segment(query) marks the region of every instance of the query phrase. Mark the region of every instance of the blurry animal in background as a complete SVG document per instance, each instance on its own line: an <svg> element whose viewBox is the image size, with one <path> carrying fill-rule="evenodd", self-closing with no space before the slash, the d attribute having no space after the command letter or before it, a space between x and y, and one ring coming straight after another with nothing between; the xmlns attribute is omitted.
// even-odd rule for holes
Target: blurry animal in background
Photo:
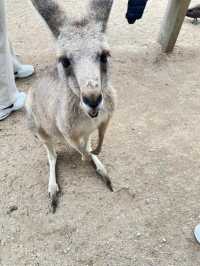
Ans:
<svg viewBox="0 0 200 266"><path fill-rule="evenodd" d="M199 23L198 22L198 18L200 18L200 4L196 6L187 10L186 16L194 19L192 23L195 24Z"/></svg>

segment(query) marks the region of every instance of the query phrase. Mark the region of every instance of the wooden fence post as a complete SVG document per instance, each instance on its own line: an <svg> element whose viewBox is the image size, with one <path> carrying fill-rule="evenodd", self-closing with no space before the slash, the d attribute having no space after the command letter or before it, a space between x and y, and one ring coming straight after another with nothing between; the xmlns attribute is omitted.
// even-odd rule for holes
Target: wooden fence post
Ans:
<svg viewBox="0 0 200 266"><path fill-rule="evenodd" d="M169 0L166 13L163 22L160 33L159 40L160 43L162 47L162 50L167 53L172 51L174 47L176 42L187 11L189 5L191 1L192 0Z"/></svg>

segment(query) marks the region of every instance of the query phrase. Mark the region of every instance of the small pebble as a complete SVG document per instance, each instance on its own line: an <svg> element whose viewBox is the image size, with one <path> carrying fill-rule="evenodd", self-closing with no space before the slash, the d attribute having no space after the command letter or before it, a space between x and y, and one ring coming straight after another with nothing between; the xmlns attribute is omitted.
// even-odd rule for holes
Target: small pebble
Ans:
<svg viewBox="0 0 200 266"><path fill-rule="evenodd" d="M164 243L168 242L167 241L164 237L161 242Z"/></svg>
<svg viewBox="0 0 200 266"><path fill-rule="evenodd" d="M19 209L18 208L16 205L12 205L14 206L10 206L7 212L7 214L10 214L15 211Z"/></svg>
<svg viewBox="0 0 200 266"><path fill-rule="evenodd" d="M137 236L138 239L141 235L141 233L137 232L136 236Z"/></svg>
<svg viewBox="0 0 200 266"><path fill-rule="evenodd" d="M150 200L148 199L146 199L145 202L148 206L150 204Z"/></svg>

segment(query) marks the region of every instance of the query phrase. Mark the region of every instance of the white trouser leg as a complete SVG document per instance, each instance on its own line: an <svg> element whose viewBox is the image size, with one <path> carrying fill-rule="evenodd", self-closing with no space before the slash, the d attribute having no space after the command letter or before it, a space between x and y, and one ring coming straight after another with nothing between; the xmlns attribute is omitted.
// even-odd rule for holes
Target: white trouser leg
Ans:
<svg viewBox="0 0 200 266"><path fill-rule="evenodd" d="M15 77L16 78L26 78L30 76L34 73L34 67L31 65L21 63L17 56L16 55L11 43L10 44L10 48L12 60L13 66Z"/></svg>
<svg viewBox="0 0 200 266"><path fill-rule="evenodd" d="M6 23L5 8L5 0L0 0L0 108L6 107L14 103L16 99L17 88L16 88L14 76L13 64L8 40Z"/></svg>
<svg viewBox="0 0 200 266"><path fill-rule="evenodd" d="M18 71L18 68L19 70L22 64L17 57L14 49L11 43L12 42L9 43L10 47L11 55L14 71L14 73Z"/></svg>

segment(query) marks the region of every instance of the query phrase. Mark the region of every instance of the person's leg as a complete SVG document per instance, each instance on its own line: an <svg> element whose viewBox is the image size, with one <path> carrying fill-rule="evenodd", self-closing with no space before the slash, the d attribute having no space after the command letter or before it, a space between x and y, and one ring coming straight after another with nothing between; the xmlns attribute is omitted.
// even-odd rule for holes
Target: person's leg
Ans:
<svg viewBox="0 0 200 266"><path fill-rule="evenodd" d="M17 91L14 78L13 71L13 66L10 54L8 39L7 32L6 24L5 11L5 7L4 0L0 0L0 106L5 107L6 107L12 104L16 99L16 95Z"/></svg>
<svg viewBox="0 0 200 266"><path fill-rule="evenodd" d="M17 57L15 52L11 43L10 42L10 47L12 58L13 65L15 78L26 78L32 75L33 75L34 71L34 67L31 65L26 64L22 64Z"/></svg>
<svg viewBox="0 0 200 266"><path fill-rule="evenodd" d="M10 52L9 44L8 40L6 24L5 9L5 4L4 0L0 0L0 120L2 120L8 116L11 112L19 109L23 107L24 106L25 98L25 94L21 92L22 93L18 92L18 91L16 87L15 82L13 71L13 64Z"/></svg>

